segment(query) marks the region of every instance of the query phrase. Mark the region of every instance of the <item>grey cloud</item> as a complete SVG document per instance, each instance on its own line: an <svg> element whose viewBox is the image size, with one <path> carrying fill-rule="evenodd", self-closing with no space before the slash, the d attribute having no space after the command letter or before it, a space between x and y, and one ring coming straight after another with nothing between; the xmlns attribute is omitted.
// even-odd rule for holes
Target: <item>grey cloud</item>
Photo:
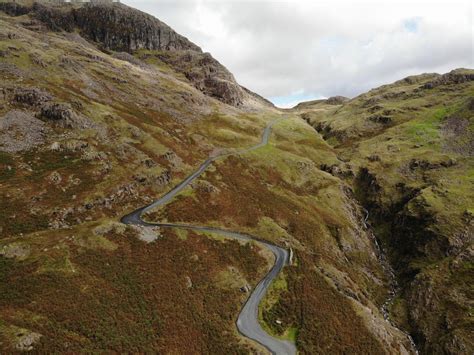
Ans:
<svg viewBox="0 0 474 355"><path fill-rule="evenodd" d="M204 0L160 1L138 1L128 0L129 4L153 14L212 54L232 71L241 84L267 97L284 96L297 92L317 96L347 95L354 96L373 87L399 79L405 76L425 72L444 72L461 66L474 67L472 21L469 17L470 7L469 1L457 1L456 6L450 1L431 5L422 0L416 0L381 6L379 2L360 2L337 0L332 2L296 1L208 1ZM406 22L416 18L416 26L407 29Z"/></svg>

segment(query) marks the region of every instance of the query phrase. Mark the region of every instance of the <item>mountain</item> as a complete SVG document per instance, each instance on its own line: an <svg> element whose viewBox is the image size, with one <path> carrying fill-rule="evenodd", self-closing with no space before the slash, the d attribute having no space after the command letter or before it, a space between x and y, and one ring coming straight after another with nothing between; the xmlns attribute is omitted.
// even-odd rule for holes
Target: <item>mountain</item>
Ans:
<svg viewBox="0 0 474 355"><path fill-rule="evenodd" d="M79 33L104 51L126 52L125 53L140 52L140 56L152 60L153 55L170 65L185 76L197 88L205 93L233 106L240 106L255 100L269 104L269 102L261 99L256 95L239 86L232 74L208 53L203 53L199 47L184 37L178 34L168 26L152 16L124 5L115 3L98 2L91 5L75 3L61 3L45 1L39 2L21 1L19 2L1 2L0 7L8 14L14 16L23 16L28 14L30 19L29 28L41 27L57 32Z"/></svg>
<svg viewBox="0 0 474 355"><path fill-rule="evenodd" d="M0 348L2 353L104 352L197 353L267 353L268 349L238 332L241 308L276 261L272 250L286 250L292 259L277 275L259 306L258 317L263 332L276 342L294 343L299 353L414 354L411 334L420 353L472 353L470 305L472 298L472 124L473 70L464 69L441 75L433 74L411 77L351 99L339 97L300 105L291 110L278 110L265 99L240 86L228 70L207 53L157 19L122 4L0 1ZM184 225L188 228L153 227L120 220L147 205L143 218L147 222ZM219 232L223 229L251 238L239 241ZM149 205L163 196L170 199Z"/></svg>
<svg viewBox="0 0 474 355"><path fill-rule="evenodd" d="M424 353L468 353L472 351L472 316L469 310L472 305L472 274L474 223L474 70L458 69L446 74L426 74L410 77L376 89L336 106L321 102L311 107L300 106L299 114L317 130L338 152L339 164L321 167L331 174L347 180L352 186L358 200L369 212L369 220L388 255L398 277L400 291L391 307L394 319L405 329L409 330Z"/></svg>

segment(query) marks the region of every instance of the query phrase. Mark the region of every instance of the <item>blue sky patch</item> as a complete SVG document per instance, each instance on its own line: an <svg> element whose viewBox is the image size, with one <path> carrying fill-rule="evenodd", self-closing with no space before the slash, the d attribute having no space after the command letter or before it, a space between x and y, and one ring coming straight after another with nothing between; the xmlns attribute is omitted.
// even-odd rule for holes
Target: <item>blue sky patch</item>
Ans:
<svg viewBox="0 0 474 355"><path fill-rule="evenodd" d="M403 21L403 26L406 31L413 33L417 33L419 29L419 25L421 21L421 17L415 17L413 18L407 19Z"/></svg>

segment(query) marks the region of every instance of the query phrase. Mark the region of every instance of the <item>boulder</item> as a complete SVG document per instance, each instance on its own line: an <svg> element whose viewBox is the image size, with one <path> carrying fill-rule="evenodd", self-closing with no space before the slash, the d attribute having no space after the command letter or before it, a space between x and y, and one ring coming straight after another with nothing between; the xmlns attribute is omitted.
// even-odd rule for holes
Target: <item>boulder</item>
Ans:
<svg viewBox="0 0 474 355"><path fill-rule="evenodd" d="M375 123L386 125L391 124L393 121L391 116L383 115L372 115L367 119Z"/></svg>
<svg viewBox="0 0 474 355"><path fill-rule="evenodd" d="M50 103L52 104L44 105L41 109L41 117L51 121L69 121L73 119L74 113L70 105L66 104L54 103Z"/></svg>
<svg viewBox="0 0 474 355"><path fill-rule="evenodd" d="M48 102L42 106L40 111L39 118L45 121L48 121L59 127L64 128L90 128L95 127L88 119L77 114L72 108L70 104L62 103Z"/></svg>
<svg viewBox="0 0 474 355"><path fill-rule="evenodd" d="M14 95L14 101L18 103L27 105L32 106L38 106L43 104L52 100L52 96L46 92L43 91L37 88L16 88Z"/></svg>

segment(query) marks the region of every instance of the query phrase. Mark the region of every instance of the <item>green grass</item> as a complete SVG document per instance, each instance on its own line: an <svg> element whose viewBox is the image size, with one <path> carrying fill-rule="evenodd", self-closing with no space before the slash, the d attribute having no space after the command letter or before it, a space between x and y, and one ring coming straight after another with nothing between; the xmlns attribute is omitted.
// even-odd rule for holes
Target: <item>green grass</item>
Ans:
<svg viewBox="0 0 474 355"><path fill-rule="evenodd" d="M437 144L439 140L440 136L440 125L443 119L449 114L449 110L443 107L438 109L432 113L417 119L407 122L405 125L408 136L412 138L416 143L426 143Z"/></svg>
<svg viewBox="0 0 474 355"><path fill-rule="evenodd" d="M0 181L7 181L14 176L16 172L14 160L12 155L9 154L4 152L0 152Z"/></svg>
<svg viewBox="0 0 474 355"><path fill-rule="evenodd" d="M259 306L259 321L262 327L270 334L278 338L292 341L296 341L297 329L293 327L284 328L283 324L278 324L276 320L284 322L284 319L280 319L274 314L273 307L276 306L279 301L281 294L288 291L288 285L284 273L280 273L280 275L273 281L261 303Z"/></svg>

